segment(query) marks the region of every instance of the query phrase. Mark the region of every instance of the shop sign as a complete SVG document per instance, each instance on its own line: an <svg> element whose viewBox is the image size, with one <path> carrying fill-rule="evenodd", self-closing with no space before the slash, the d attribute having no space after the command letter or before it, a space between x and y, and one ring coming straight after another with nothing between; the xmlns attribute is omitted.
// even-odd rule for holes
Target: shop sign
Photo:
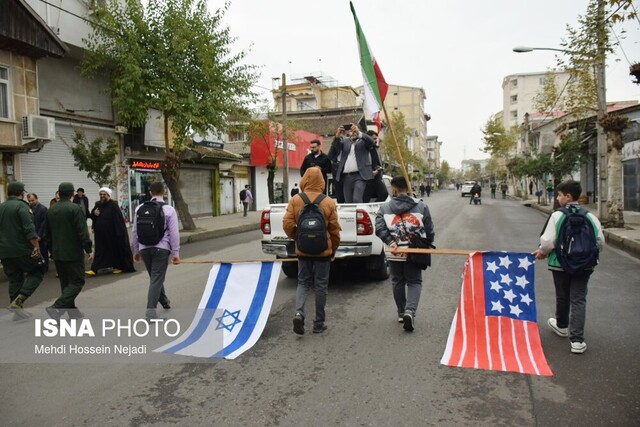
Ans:
<svg viewBox="0 0 640 427"><path fill-rule="evenodd" d="M162 166L162 161L149 160L131 159L131 169L145 170L160 171Z"/></svg>

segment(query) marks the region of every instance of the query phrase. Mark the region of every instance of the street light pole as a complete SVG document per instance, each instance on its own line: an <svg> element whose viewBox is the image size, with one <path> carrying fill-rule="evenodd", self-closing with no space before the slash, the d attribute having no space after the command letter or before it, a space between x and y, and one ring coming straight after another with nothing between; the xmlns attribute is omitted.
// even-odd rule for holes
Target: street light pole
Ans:
<svg viewBox="0 0 640 427"><path fill-rule="evenodd" d="M597 189L597 214L601 222L607 219L608 215L608 211L606 207L607 195L607 145L606 136L603 128L600 124L600 119L602 119L606 113L606 109L605 48L604 43L600 38L597 42L597 61L594 66L594 75L596 83L597 99L597 116L596 120L597 140L597 156L596 160L598 172ZM519 46L513 48L513 52L524 53L536 50L543 50L556 51L564 53L573 53L565 49ZM604 20L604 2L599 0L598 9L599 16Z"/></svg>
<svg viewBox="0 0 640 427"><path fill-rule="evenodd" d="M288 175L289 171L288 162L288 144L286 130L286 110L287 112L286 103L286 75L282 72L282 130L283 152L283 197L285 204L288 200L289 196L289 188Z"/></svg>

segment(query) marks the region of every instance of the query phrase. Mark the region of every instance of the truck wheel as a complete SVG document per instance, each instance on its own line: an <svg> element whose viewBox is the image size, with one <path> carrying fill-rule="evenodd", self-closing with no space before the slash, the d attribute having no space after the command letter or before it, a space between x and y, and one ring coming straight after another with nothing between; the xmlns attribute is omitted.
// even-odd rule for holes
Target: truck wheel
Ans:
<svg viewBox="0 0 640 427"><path fill-rule="evenodd" d="M376 281L382 281L388 279L390 275L390 267L389 262L386 257L384 250L382 253L372 258L371 267L369 271L370 278Z"/></svg>
<svg viewBox="0 0 640 427"><path fill-rule="evenodd" d="M282 265L282 270L287 277L290 278L297 278L298 274L298 263L296 262L290 261L292 262L283 262Z"/></svg>

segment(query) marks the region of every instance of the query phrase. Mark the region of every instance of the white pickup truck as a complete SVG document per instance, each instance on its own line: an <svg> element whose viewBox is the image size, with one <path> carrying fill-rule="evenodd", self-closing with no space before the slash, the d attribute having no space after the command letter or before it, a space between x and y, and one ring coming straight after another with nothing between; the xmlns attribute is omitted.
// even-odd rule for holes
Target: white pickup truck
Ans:
<svg viewBox="0 0 640 427"><path fill-rule="evenodd" d="M384 249L384 243L375 235L375 218L382 202L373 202L371 203L347 204L337 204L339 223L342 229L340 233L341 242L336 254L336 262L349 263L349 268L366 270L372 280L385 280L390 276L389 266ZM261 213L261 228L263 235L261 242L263 253L275 255L279 258L296 258L294 241L288 238L283 229L283 218L288 204L273 204L267 206ZM297 262L284 262L281 269L287 277L297 277L298 269ZM385 182L391 195L389 178L385 176Z"/></svg>

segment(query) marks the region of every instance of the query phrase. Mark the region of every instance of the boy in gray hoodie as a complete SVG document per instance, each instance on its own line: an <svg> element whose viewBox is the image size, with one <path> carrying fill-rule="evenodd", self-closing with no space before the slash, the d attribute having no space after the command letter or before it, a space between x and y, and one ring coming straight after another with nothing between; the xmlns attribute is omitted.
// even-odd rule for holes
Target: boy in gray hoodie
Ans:
<svg viewBox="0 0 640 427"><path fill-rule="evenodd" d="M401 246L408 247L410 235L417 234L433 243L435 236L434 227L429 210L423 202L412 198L407 193L408 189L407 184L403 176L396 176L391 181L393 198L382 206L376 216L376 235L388 246L394 299L396 303L398 312L398 322L402 323L405 331L414 331L414 319L421 293L422 285L422 269L406 259L406 253L395 252L395 249Z"/></svg>

